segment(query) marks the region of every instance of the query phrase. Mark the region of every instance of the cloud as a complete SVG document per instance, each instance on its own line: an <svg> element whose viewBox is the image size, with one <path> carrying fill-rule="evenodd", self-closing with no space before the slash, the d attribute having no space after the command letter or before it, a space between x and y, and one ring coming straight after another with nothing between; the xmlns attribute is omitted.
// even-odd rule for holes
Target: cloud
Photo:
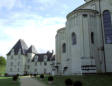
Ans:
<svg viewBox="0 0 112 86"><path fill-rule="evenodd" d="M5 56L7 53L14 45L20 38L25 40L24 41L28 44L29 47L31 44L35 45L38 52L43 52L47 50L50 50L55 49L55 39L56 31L60 28L64 27L66 19L65 20L66 14L67 14L75 8L73 7L77 7L72 3L73 1L74 0L69 1L65 0L0 0L0 13L1 11L0 18L0 50L1 48L0 54ZM79 5L82 0L81 1L77 0L77 4ZM74 2L75 4L76 0Z"/></svg>
<svg viewBox="0 0 112 86"><path fill-rule="evenodd" d="M5 26L6 22L4 22L5 24L1 24L1 26L0 27L3 28L2 31L3 34L7 36L6 39L10 39L11 40L0 40L0 45L1 45L0 47L2 50L0 54L3 55L1 54L5 55L14 45L17 41L17 40L21 38L22 39L29 45L27 46L34 45L35 45L38 52L40 52L50 50L55 50L55 37L57 29L58 29L64 26L66 20L64 19L66 18L60 17L43 17L38 15L32 14L24 14L24 18L23 16L21 20L21 17L22 15L13 16L12 19L12 20L15 19L15 21L11 22L10 23L8 26L6 24ZM0 38L1 39L2 39L2 37ZM8 23L8 20L7 21Z"/></svg>

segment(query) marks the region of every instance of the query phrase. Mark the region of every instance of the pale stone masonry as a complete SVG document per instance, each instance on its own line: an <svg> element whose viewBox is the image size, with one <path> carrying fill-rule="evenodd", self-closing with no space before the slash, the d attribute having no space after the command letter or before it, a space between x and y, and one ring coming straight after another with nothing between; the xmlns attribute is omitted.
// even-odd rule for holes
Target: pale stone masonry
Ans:
<svg viewBox="0 0 112 86"><path fill-rule="evenodd" d="M20 39L9 52L7 55L7 60L6 73L9 75L13 75L20 74L18 75L31 74L51 74L53 72L52 68L52 64L55 60L55 58L53 54L53 52L49 52L49 51L45 53L37 53L37 51L33 45L32 45L28 48L26 44L23 40Z"/></svg>
<svg viewBox="0 0 112 86"><path fill-rule="evenodd" d="M77 8L67 15L66 27L62 28L57 31L56 40L56 63L57 61L56 67L58 74L67 75L72 75L76 74L80 75L90 73L111 73L112 71L112 21L112 0L84 0L85 2L84 4Z"/></svg>

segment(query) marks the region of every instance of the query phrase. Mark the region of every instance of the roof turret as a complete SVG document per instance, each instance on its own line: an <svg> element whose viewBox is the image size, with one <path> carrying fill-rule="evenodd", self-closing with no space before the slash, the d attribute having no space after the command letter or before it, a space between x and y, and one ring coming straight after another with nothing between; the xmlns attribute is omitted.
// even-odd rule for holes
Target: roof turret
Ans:
<svg viewBox="0 0 112 86"><path fill-rule="evenodd" d="M29 49L28 48L27 53L32 53L37 54L37 50L36 49L32 44Z"/></svg>

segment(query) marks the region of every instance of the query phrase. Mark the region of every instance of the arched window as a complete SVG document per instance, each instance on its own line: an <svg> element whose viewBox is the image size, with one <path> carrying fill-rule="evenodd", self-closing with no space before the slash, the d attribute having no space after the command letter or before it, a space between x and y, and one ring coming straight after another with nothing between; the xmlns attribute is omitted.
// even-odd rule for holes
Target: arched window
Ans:
<svg viewBox="0 0 112 86"><path fill-rule="evenodd" d="M75 45L76 43L76 35L73 31L72 36L72 45Z"/></svg>
<svg viewBox="0 0 112 86"><path fill-rule="evenodd" d="M103 20L104 28L105 42L107 44L112 44L112 30L111 19L111 15L109 11L107 10L106 9L103 13Z"/></svg>
<svg viewBox="0 0 112 86"><path fill-rule="evenodd" d="M91 32L91 43L94 44L94 34L95 33Z"/></svg>
<svg viewBox="0 0 112 86"><path fill-rule="evenodd" d="M65 53L66 51L66 45L67 44L63 43L62 48L62 52Z"/></svg>

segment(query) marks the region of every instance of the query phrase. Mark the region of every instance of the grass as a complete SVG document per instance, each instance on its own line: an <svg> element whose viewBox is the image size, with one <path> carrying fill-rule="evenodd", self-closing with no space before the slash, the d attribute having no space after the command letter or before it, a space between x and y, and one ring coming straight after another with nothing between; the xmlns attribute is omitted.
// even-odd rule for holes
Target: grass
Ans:
<svg viewBox="0 0 112 86"><path fill-rule="evenodd" d="M53 82L52 86L65 86L64 81L66 80L64 79L70 78L74 81L79 80L83 83L83 86L112 86L112 75L89 75L87 76L55 76L54 79L54 84ZM41 81L43 82L47 85L48 85L47 78L49 77L45 77L45 79ZM40 80L39 77L36 79Z"/></svg>
<svg viewBox="0 0 112 86"><path fill-rule="evenodd" d="M15 82L13 81L11 77L0 77L0 86L20 86L19 80Z"/></svg>
<svg viewBox="0 0 112 86"><path fill-rule="evenodd" d="M6 69L5 65L0 65L0 75L3 75L5 72L5 67Z"/></svg>

